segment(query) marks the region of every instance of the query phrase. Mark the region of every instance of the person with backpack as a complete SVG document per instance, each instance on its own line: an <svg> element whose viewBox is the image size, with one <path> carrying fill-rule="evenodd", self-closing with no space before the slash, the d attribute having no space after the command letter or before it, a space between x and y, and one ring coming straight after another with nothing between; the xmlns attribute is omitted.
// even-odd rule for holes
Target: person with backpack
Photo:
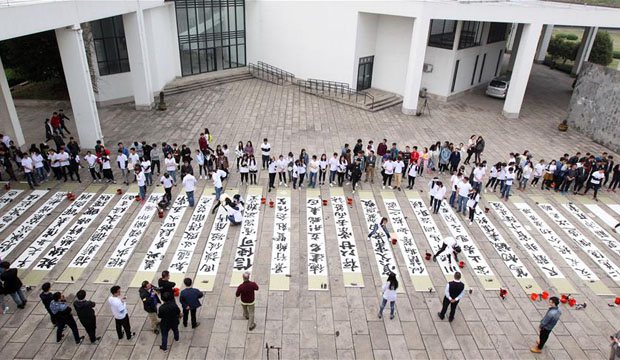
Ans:
<svg viewBox="0 0 620 360"><path fill-rule="evenodd" d="M382 318L384 309L388 301L390 302L390 319L393 319L395 314L396 301L397 297L398 281L396 278L396 273L390 272L387 279L382 288L383 291L382 300L379 310L378 317L380 319Z"/></svg>

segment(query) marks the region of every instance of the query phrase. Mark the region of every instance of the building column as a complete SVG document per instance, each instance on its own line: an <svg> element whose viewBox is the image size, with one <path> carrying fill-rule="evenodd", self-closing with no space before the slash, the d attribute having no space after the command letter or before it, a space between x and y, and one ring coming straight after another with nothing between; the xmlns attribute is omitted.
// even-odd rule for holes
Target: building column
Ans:
<svg viewBox="0 0 620 360"><path fill-rule="evenodd" d="M516 57L508 91L504 104L503 111L503 115L508 118L518 118L532 67L540 34L542 29L542 24L523 24L523 29L519 46Z"/></svg>
<svg viewBox="0 0 620 360"><path fill-rule="evenodd" d="M538 63L543 63L545 59L554 28L555 25L547 24L544 25L543 32L541 36L535 60Z"/></svg>
<svg viewBox="0 0 620 360"><path fill-rule="evenodd" d="M430 19L417 17L414 21L412 36L410 47L408 63L405 82L405 86L402 110L403 114L414 115L418 112L418 100L420 89L424 62L430 23Z"/></svg>
<svg viewBox="0 0 620 360"><path fill-rule="evenodd" d="M56 36L68 90L71 102L71 106L80 142L83 148L94 148L97 140L103 140L103 135L101 130L91 78L81 29L79 24L77 24L66 28L56 29Z"/></svg>
<svg viewBox="0 0 620 360"><path fill-rule="evenodd" d="M594 40L598 29L598 27L586 27L581 41L573 67L571 73L573 75L578 75L580 71L584 61L588 61L593 45Z"/></svg>
<svg viewBox="0 0 620 360"><path fill-rule="evenodd" d="M136 110L149 110L153 108L154 102L152 80L150 73L150 62L148 56L148 49L144 21L143 9L139 9L135 12L122 15L129 59L134 97L135 106Z"/></svg>
<svg viewBox="0 0 620 360"><path fill-rule="evenodd" d="M525 24L517 24L517 25L513 42L511 49L511 55L509 60L508 69L509 72L513 72L514 66L516 59L520 46L523 31L524 25Z"/></svg>
<svg viewBox="0 0 620 360"><path fill-rule="evenodd" d="M14 104L4 69L1 59L0 60L0 133L7 135L13 140L18 147L25 145L25 140Z"/></svg>

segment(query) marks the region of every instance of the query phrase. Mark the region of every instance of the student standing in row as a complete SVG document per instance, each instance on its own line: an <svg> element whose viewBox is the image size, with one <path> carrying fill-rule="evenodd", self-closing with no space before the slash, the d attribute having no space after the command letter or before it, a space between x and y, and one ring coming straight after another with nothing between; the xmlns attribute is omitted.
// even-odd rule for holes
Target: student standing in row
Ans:
<svg viewBox="0 0 620 360"><path fill-rule="evenodd" d="M95 303L91 301L85 299L87 293L83 290L79 290L76 294L76 299L73 304L78 318L85 329L87 333L92 344L94 344L102 338L96 335L96 317L94 309Z"/></svg>
<svg viewBox="0 0 620 360"><path fill-rule="evenodd" d="M263 169L266 169L268 165L270 160L270 156L271 146L269 143L267 138L263 138L263 142L261 145L262 166Z"/></svg>

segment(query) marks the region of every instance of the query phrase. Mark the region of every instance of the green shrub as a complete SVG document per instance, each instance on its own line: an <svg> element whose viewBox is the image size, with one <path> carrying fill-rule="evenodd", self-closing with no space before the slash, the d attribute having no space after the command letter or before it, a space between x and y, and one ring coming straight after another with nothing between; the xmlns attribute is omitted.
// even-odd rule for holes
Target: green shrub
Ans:
<svg viewBox="0 0 620 360"><path fill-rule="evenodd" d="M554 35L554 38L561 39L565 39L570 35L566 33L558 33Z"/></svg>
<svg viewBox="0 0 620 360"><path fill-rule="evenodd" d="M613 54L613 58L618 59L620 59L620 50L618 51L614 51Z"/></svg>
<svg viewBox="0 0 620 360"><path fill-rule="evenodd" d="M588 61L594 63L605 66L609 65L613 59L613 41L607 31L598 31L594 41L590 55Z"/></svg>
<svg viewBox="0 0 620 360"><path fill-rule="evenodd" d="M570 41L574 41L579 40L579 37L575 34L566 34L566 35L565 39Z"/></svg>
<svg viewBox="0 0 620 360"><path fill-rule="evenodd" d="M563 64L569 60L574 61L579 47L579 42L569 41L563 37L557 35L566 35L564 34L558 34L551 39L548 48L548 52L554 62L555 61L562 60Z"/></svg>

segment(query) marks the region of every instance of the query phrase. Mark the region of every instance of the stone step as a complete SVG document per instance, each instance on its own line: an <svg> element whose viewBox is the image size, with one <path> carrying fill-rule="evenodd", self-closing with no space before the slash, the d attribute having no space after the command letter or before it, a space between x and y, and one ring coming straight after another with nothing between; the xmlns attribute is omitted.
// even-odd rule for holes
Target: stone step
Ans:
<svg viewBox="0 0 620 360"><path fill-rule="evenodd" d="M197 79L194 81L185 81L180 84L176 84L173 82L167 85L164 89L165 95L172 95L204 88L220 85L232 82L245 80L252 79L252 75L249 72L245 71L241 73L236 73L229 75L223 76L204 79Z"/></svg>
<svg viewBox="0 0 620 360"><path fill-rule="evenodd" d="M404 101L401 97L397 96L393 96L393 97L386 99L380 101L378 104L376 101L370 109L370 105L367 105L369 111L374 112L380 111L396 105L400 104Z"/></svg>

